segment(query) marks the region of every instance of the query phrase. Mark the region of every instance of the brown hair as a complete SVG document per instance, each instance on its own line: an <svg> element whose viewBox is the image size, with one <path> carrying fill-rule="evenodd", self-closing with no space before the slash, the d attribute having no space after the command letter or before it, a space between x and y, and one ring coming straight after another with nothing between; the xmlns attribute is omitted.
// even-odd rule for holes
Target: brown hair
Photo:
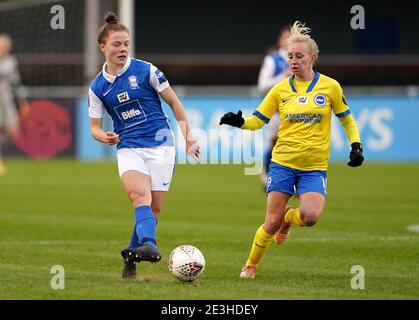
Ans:
<svg viewBox="0 0 419 320"><path fill-rule="evenodd" d="M104 20L107 22L100 28L98 38L98 43L103 45L106 41L108 37L110 32L123 31L127 31L125 32L129 33L129 29L123 24L120 23L115 13L113 12L108 12L105 16Z"/></svg>

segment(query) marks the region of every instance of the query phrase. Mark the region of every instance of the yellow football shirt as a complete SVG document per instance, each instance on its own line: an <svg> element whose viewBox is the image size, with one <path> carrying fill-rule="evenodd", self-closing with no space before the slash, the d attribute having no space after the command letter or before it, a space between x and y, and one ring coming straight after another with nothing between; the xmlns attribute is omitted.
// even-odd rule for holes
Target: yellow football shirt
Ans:
<svg viewBox="0 0 419 320"><path fill-rule="evenodd" d="M336 116L341 118L350 115L350 110L346 103L341 86L336 80L319 73L315 71L313 81L298 81L292 76L282 80L270 90L262 102L254 113L255 116L267 123L276 111L279 112L281 123L278 130L278 140L272 152L272 161L288 167L303 170L327 170L330 152L331 115L333 111ZM359 134L353 119L349 116L355 127L355 140L359 140Z"/></svg>

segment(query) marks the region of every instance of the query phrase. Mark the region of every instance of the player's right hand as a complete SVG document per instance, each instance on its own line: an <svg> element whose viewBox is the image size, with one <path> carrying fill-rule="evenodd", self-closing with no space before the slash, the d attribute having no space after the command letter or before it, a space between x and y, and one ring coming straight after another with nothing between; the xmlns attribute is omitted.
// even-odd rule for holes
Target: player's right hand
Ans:
<svg viewBox="0 0 419 320"><path fill-rule="evenodd" d="M223 115L220 120L219 125L226 124L236 127L241 128L245 121L243 117L242 116L242 112L240 109L237 114L233 113L234 112L229 112Z"/></svg>
<svg viewBox="0 0 419 320"><path fill-rule="evenodd" d="M114 132L108 131L106 133L105 143L109 145L113 145L119 143L119 135Z"/></svg>

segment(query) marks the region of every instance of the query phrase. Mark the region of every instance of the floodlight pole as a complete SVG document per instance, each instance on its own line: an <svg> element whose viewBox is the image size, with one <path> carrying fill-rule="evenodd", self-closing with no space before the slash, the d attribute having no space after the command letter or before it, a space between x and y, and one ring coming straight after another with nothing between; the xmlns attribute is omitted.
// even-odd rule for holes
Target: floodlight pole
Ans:
<svg viewBox="0 0 419 320"><path fill-rule="evenodd" d="M130 32L129 40L130 44L130 56L135 57L135 22L134 13L135 7L134 0L119 0L118 5L118 14L120 22L126 26L127 26Z"/></svg>
<svg viewBox="0 0 419 320"><path fill-rule="evenodd" d="M85 2L85 13L84 18L85 22L84 24L85 28L84 37L84 70L85 82L88 83L96 76L100 69L99 65L100 53L98 47L97 38L97 34L99 27L99 11L100 5L99 0L89 0Z"/></svg>

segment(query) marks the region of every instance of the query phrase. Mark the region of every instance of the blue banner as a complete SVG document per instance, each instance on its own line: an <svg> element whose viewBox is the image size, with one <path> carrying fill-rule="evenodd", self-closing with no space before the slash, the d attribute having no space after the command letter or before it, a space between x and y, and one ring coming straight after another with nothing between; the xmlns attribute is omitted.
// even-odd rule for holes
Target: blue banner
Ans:
<svg viewBox="0 0 419 320"><path fill-rule="evenodd" d="M347 96L347 101L358 126L364 147L365 156L367 161L419 161L419 130L415 115L419 108L419 99L400 96ZM219 119L225 112L242 110L244 116L250 116L262 100L254 97L189 96L180 98L187 111L189 121L194 133L199 139L201 146L201 162L210 164L225 163L246 163L261 162L263 151L266 147L263 130L252 132L240 130L226 126L218 126ZM95 141L88 136L88 117L85 99L81 99L78 110L78 127L77 154L82 159L98 159L110 154L108 148L98 148ZM347 161L350 149L348 139L338 119L332 115L331 150L331 161ZM187 161L184 150L184 141L177 129L176 122L170 107L163 103L163 108L170 120L178 145L178 159L180 163Z"/></svg>

